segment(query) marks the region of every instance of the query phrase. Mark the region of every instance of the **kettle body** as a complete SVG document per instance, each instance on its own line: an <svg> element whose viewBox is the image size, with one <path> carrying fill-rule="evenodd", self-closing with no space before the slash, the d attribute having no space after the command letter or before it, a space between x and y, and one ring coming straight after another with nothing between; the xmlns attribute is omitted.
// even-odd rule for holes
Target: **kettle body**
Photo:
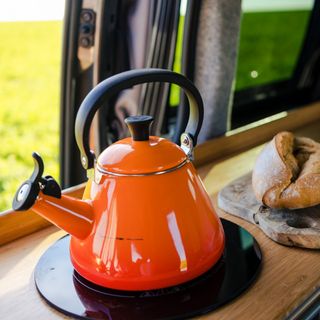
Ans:
<svg viewBox="0 0 320 320"><path fill-rule="evenodd" d="M90 197L93 201L95 221L91 234L84 240L72 237L70 250L72 262L75 268L83 277L92 282L109 288L121 290L148 290L176 285L193 279L207 271L218 261L222 254L224 246L224 236L220 221L215 213L210 200L191 162L187 162L178 169L163 173L156 176L151 175L139 176L118 176L98 173L99 181L91 183Z"/></svg>
<svg viewBox="0 0 320 320"><path fill-rule="evenodd" d="M30 179L23 183L16 193L12 206L16 210L25 210L31 207L36 212L71 234L70 251L71 261L75 269L81 276L95 284L117 290L151 290L173 286L192 280L209 270L222 256L225 242L223 228L192 162L193 151L203 119L203 108L201 96L192 83L183 76L167 70L155 69L143 69L124 72L107 79L94 88L83 101L77 116L75 130L76 139L81 153L81 161L84 168L93 173L88 181L82 201L63 195L57 183L51 176L42 177L43 165L40 155L34 154L35 169ZM189 101L189 119L184 132L181 136L181 146L162 138L149 135L149 127L152 121L152 116L134 116L126 119L131 136L111 145L96 159L89 145L90 126L95 113L115 92L144 82L166 82L178 84L184 89Z"/></svg>

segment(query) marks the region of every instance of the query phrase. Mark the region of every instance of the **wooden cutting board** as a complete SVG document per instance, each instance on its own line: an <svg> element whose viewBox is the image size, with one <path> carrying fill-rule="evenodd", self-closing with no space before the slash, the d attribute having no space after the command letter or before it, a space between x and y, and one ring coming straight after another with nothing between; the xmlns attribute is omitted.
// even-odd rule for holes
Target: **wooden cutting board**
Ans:
<svg viewBox="0 0 320 320"><path fill-rule="evenodd" d="M320 249L320 205L308 208L292 210L286 209L272 209L261 205L256 199L253 192L251 182L251 177L252 173L248 173L229 184L220 191L218 195L218 206L223 210L233 215L237 216L257 225L265 234L273 240L284 245L315 249Z"/></svg>

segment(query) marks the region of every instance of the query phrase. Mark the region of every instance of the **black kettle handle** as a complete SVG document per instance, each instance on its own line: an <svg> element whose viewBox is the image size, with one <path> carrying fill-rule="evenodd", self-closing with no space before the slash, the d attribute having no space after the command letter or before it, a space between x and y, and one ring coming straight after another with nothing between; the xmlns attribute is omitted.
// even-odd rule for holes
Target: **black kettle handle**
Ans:
<svg viewBox="0 0 320 320"><path fill-rule="evenodd" d="M203 102L199 92L192 82L182 75L169 70L150 68L148 69L137 69L123 72L110 77L100 83L94 88L89 93L83 101L77 114L75 126L75 133L76 139L81 155L81 161L82 165L85 169L89 169L93 167L95 158L94 153L90 150L89 141L89 136L91 123L96 112L112 95L124 89L127 89L135 85L153 82L163 82L175 84L181 87L187 95L189 103L189 119L185 131L181 137L182 148L186 151L196 145L198 136L203 120Z"/></svg>

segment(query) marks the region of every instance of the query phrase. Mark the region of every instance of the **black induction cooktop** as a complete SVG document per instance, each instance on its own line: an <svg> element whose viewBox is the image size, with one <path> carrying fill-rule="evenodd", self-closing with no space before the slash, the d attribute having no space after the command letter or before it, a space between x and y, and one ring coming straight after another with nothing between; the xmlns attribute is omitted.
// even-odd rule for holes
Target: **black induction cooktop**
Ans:
<svg viewBox="0 0 320 320"><path fill-rule="evenodd" d="M208 313L229 302L244 292L255 281L260 269L262 260L261 251L258 244L251 234L241 227L227 220L222 220L226 238L226 245L223 255L213 268L198 278L178 286L163 289L148 291L120 291L108 289L93 284L82 277L73 269L69 256L69 236L63 237L50 247L42 256L35 269L35 283L40 294L49 305L63 313L79 319L107 319L111 320L128 319L132 320L139 319L183 319Z"/></svg>

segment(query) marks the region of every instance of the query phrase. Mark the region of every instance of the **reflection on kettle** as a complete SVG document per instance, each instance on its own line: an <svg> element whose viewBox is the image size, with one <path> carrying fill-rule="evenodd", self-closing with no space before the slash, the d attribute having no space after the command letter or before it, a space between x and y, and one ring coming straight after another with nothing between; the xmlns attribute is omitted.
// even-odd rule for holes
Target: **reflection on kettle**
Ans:
<svg viewBox="0 0 320 320"><path fill-rule="evenodd" d="M13 203L14 210L26 210L30 208L65 231L71 234L70 255L73 266L78 273L87 280L104 287L120 290L147 290L163 288L183 283L195 278L209 270L220 258L224 249L224 234L222 226L200 179L192 163L193 148L196 144L203 117L203 103L198 91L190 81L183 76L167 70L155 69L142 69L124 72L109 78L102 82L91 91L81 105L77 116L75 130L76 139L81 153L81 161L84 168L94 172L87 184L84 199L80 200L61 194L60 187L51 176L42 177L44 169L41 157L34 152L35 169L33 174L17 191ZM96 159L89 147L89 136L90 126L95 113L111 95L123 89L146 82L165 82L177 84L185 91L189 101L190 115L185 131L181 136L181 147L161 137L149 136L149 127L152 121L151 116L135 116L125 119L132 136L112 144Z"/></svg>

